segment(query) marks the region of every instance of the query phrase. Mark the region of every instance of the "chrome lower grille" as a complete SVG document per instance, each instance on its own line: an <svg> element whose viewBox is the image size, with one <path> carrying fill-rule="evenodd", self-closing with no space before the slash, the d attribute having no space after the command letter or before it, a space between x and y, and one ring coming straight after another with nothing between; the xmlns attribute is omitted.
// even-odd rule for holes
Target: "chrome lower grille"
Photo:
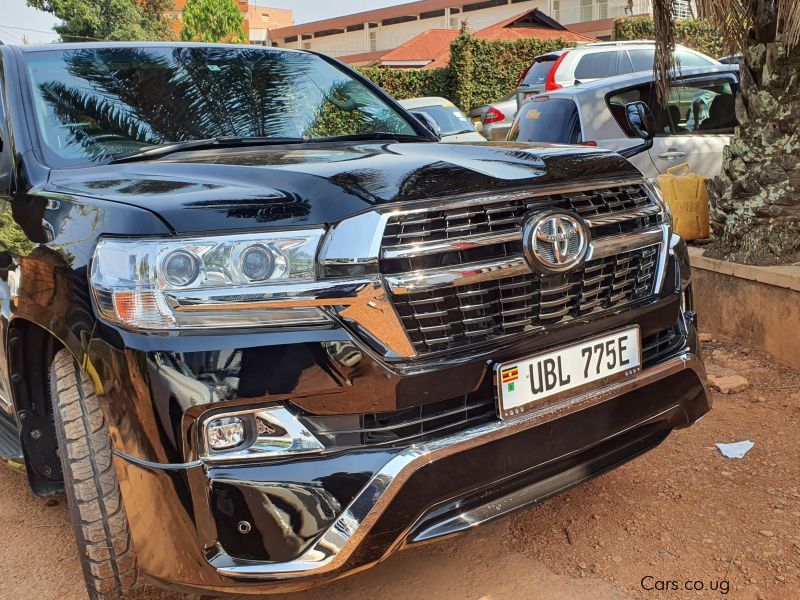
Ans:
<svg viewBox="0 0 800 600"><path fill-rule="evenodd" d="M686 337L681 330L680 326L676 326L645 338L642 343L642 353L645 366L650 365L671 354L686 344Z"/></svg>
<svg viewBox="0 0 800 600"><path fill-rule="evenodd" d="M529 273L458 286L447 287L395 296L394 303L406 331L419 354L443 351L506 336L534 331L542 327L620 307L647 297L652 293L655 278L658 246L652 246L586 262L581 270L562 275L543 277Z"/></svg>
<svg viewBox="0 0 800 600"><path fill-rule="evenodd" d="M490 392L472 394L449 399L426 405L410 407L388 412L329 416L304 416L303 421L309 429L326 447L333 448L386 445L406 445L432 438L439 437L496 419L497 415L494 397Z"/></svg>

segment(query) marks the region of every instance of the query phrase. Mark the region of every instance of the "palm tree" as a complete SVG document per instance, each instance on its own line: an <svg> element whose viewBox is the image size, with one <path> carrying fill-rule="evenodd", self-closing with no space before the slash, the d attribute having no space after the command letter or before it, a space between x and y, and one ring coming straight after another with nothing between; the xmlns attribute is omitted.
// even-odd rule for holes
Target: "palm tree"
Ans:
<svg viewBox="0 0 800 600"><path fill-rule="evenodd" d="M711 251L718 256L737 261L758 264L790 263L800 261L800 45L800 3L796 0L694 0L699 16L710 19L720 30L730 49L742 53L741 74L742 93L736 109L739 124L732 142L725 152L722 174L710 183L712 227L716 239ZM656 70L660 97L666 97L667 73L672 66L674 37L672 0L653 0L653 9L656 32Z"/></svg>

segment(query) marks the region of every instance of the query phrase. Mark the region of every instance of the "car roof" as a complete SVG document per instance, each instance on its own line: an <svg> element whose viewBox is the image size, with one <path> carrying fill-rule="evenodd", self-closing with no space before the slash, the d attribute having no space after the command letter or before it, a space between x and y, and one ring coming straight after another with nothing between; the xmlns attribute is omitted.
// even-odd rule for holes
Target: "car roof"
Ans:
<svg viewBox="0 0 800 600"><path fill-rule="evenodd" d="M560 56L570 50L575 48L568 48L566 49L556 50L544 53L535 57L534 60L535 61L540 58L552 56Z"/></svg>
<svg viewBox="0 0 800 600"><path fill-rule="evenodd" d="M44 44L18 45L12 46L26 53L31 52L98 49L135 48L229 48L258 50L270 52L282 52L303 53L302 50L243 44L222 44L191 42L110 42L102 41L100 42L62 43Z"/></svg>
<svg viewBox="0 0 800 600"><path fill-rule="evenodd" d="M452 102L442 97L417 97L414 98L399 100L398 101L403 107L409 109L434 106L439 106L448 107L455 106Z"/></svg>
<svg viewBox="0 0 800 600"><path fill-rule="evenodd" d="M651 70L635 72L596 80L548 92L545 94L552 96L580 95L586 93L591 93L604 88L614 89L633 86L653 81L653 74ZM673 76L684 77L707 74L724 73L739 73L738 65L718 64L720 65L681 68L672 72Z"/></svg>

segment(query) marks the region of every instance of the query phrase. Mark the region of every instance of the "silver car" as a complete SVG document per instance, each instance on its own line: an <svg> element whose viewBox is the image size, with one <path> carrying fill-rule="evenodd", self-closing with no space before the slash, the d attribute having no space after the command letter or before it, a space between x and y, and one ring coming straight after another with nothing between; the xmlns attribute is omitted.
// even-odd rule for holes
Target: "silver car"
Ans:
<svg viewBox="0 0 800 600"><path fill-rule="evenodd" d="M673 75L667 106L659 110L651 71L613 77L539 94L522 106L507 138L512 141L592 145L619 151L641 144L641 140L627 123L625 105L634 102L645 102L653 112L656 133L651 148L628 159L646 176L656 176L681 163L688 163L690 170L704 177L714 177L720 173L724 147L729 144L736 124L735 97L739 92L738 65L720 65L682 69Z"/></svg>
<svg viewBox="0 0 800 600"><path fill-rule="evenodd" d="M517 104L515 94L512 94L497 102L476 107L469 112L469 117L475 126L475 129L479 132L487 139L491 141L504 141L517 113Z"/></svg>

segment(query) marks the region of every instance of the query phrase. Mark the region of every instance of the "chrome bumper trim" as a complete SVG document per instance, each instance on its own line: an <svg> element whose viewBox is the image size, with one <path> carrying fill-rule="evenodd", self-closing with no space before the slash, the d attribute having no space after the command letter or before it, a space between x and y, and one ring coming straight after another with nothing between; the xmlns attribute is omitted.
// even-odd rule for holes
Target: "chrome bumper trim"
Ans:
<svg viewBox="0 0 800 600"><path fill-rule="evenodd" d="M278 580L319 575L333 571L343 566L411 475L423 465L492 441L510 436L525 430L579 411L640 388L687 369L694 371L699 377L705 390L706 384L705 370L700 358L688 352L638 373L630 378L576 396L514 420L498 421L478 426L441 439L413 446L394 457L376 474L327 531L305 552L295 560L279 563L265 563L234 559L220 550L217 554L209 557L209 562L222 576L247 579ZM394 544L399 545L407 534L407 530Z"/></svg>

